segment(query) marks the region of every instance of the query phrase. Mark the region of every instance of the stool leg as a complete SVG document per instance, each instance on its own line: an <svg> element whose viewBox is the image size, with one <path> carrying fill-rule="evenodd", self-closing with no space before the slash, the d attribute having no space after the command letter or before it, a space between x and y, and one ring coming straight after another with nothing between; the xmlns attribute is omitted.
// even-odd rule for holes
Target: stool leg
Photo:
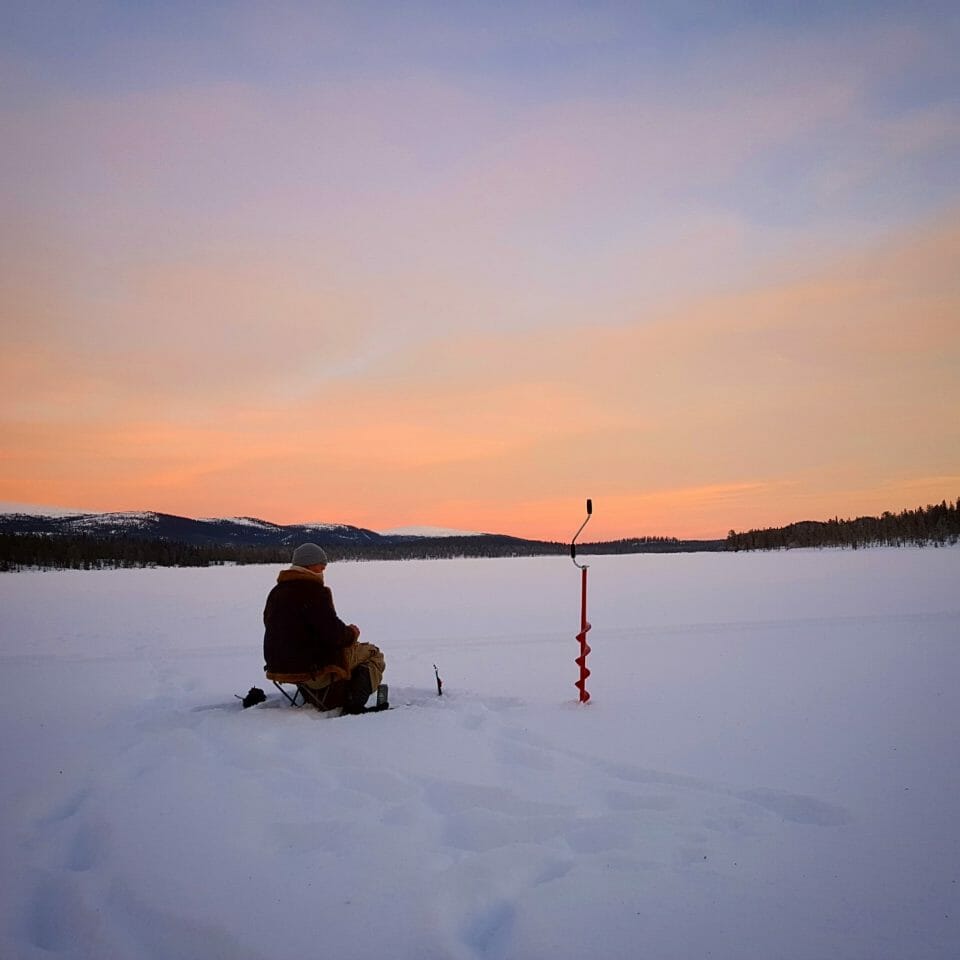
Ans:
<svg viewBox="0 0 960 960"><path fill-rule="evenodd" d="M317 690L304 686L298 688L301 694L304 698L304 705L306 705L308 698L318 710L323 711L326 709L325 703L329 687L323 688Z"/></svg>
<svg viewBox="0 0 960 960"><path fill-rule="evenodd" d="M296 692L292 698L290 695L278 681L272 681L274 685L293 707L297 707L296 698Z"/></svg>

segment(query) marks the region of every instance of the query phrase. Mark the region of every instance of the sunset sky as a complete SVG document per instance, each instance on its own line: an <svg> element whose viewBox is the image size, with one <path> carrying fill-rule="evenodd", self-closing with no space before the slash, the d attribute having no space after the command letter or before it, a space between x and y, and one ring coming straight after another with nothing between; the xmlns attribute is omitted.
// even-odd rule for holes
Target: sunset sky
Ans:
<svg viewBox="0 0 960 960"><path fill-rule="evenodd" d="M0 501L95 510L151 509L197 517L247 515L279 522L340 521L380 530L416 523L569 540L593 497L590 539L644 535L723 536L728 530L903 509L960 495L960 3L671 3L56 2L0 2Z"/></svg>

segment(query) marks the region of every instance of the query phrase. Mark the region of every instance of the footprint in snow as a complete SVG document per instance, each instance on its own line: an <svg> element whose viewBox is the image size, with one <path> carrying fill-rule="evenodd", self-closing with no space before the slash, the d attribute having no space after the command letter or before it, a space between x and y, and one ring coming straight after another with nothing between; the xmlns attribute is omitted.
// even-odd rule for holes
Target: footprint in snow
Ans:
<svg viewBox="0 0 960 960"><path fill-rule="evenodd" d="M811 797L765 788L757 788L733 794L739 798L754 803L779 815L785 819L794 822L819 826L839 826L851 822L852 818L849 812L842 807Z"/></svg>

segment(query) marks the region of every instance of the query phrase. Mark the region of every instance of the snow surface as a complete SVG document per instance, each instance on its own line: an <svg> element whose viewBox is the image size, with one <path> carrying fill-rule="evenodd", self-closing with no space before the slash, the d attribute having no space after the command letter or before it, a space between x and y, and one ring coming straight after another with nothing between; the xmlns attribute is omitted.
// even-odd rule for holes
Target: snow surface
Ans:
<svg viewBox="0 0 960 960"><path fill-rule="evenodd" d="M260 612L279 566L0 574L1 733L5 772L0 789L0 956L7 958L272 958L284 956L363 958L641 958L953 960L960 942L960 548L599 557L590 559L590 705L574 703L581 577L566 558L335 564L327 572L340 612L387 652L391 712L335 719L287 707L261 676ZM256 684L268 689L269 701L245 712L233 696ZM436 697L433 663L445 679L445 696Z"/></svg>
<svg viewBox="0 0 960 960"><path fill-rule="evenodd" d="M75 528L92 527L102 527L106 524L112 524L117 527L143 527L153 523L159 519L159 515L151 511L125 511L121 512L95 513L78 515L71 526Z"/></svg>
<svg viewBox="0 0 960 960"><path fill-rule="evenodd" d="M352 525L342 523L320 522L310 522L292 524L290 525L308 529L329 531L358 529Z"/></svg>
<svg viewBox="0 0 960 960"><path fill-rule="evenodd" d="M392 529L385 531L381 531L381 535L414 536L439 538L446 537L483 536L483 534L473 531L466 531L448 528L429 526L407 526Z"/></svg>
<svg viewBox="0 0 960 960"><path fill-rule="evenodd" d="M220 523L227 522L241 526L249 526L259 529L276 530L278 525L255 518L233 516L235 517L217 518L200 518L197 522L210 523Z"/></svg>

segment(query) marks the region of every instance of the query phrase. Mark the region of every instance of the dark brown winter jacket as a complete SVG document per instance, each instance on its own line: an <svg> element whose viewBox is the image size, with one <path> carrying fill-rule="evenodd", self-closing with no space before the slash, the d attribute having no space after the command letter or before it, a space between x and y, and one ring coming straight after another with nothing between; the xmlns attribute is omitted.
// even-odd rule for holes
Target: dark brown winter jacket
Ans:
<svg viewBox="0 0 960 960"><path fill-rule="evenodd" d="M345 667L342 650L356 642L354 632L336 615L331 590L323 584L322 576L301 568L292 568L281 572L267 599L263 616L265 630L263 647L266 671L280 673L293 673L319 670L332 664Z"/></svg>

